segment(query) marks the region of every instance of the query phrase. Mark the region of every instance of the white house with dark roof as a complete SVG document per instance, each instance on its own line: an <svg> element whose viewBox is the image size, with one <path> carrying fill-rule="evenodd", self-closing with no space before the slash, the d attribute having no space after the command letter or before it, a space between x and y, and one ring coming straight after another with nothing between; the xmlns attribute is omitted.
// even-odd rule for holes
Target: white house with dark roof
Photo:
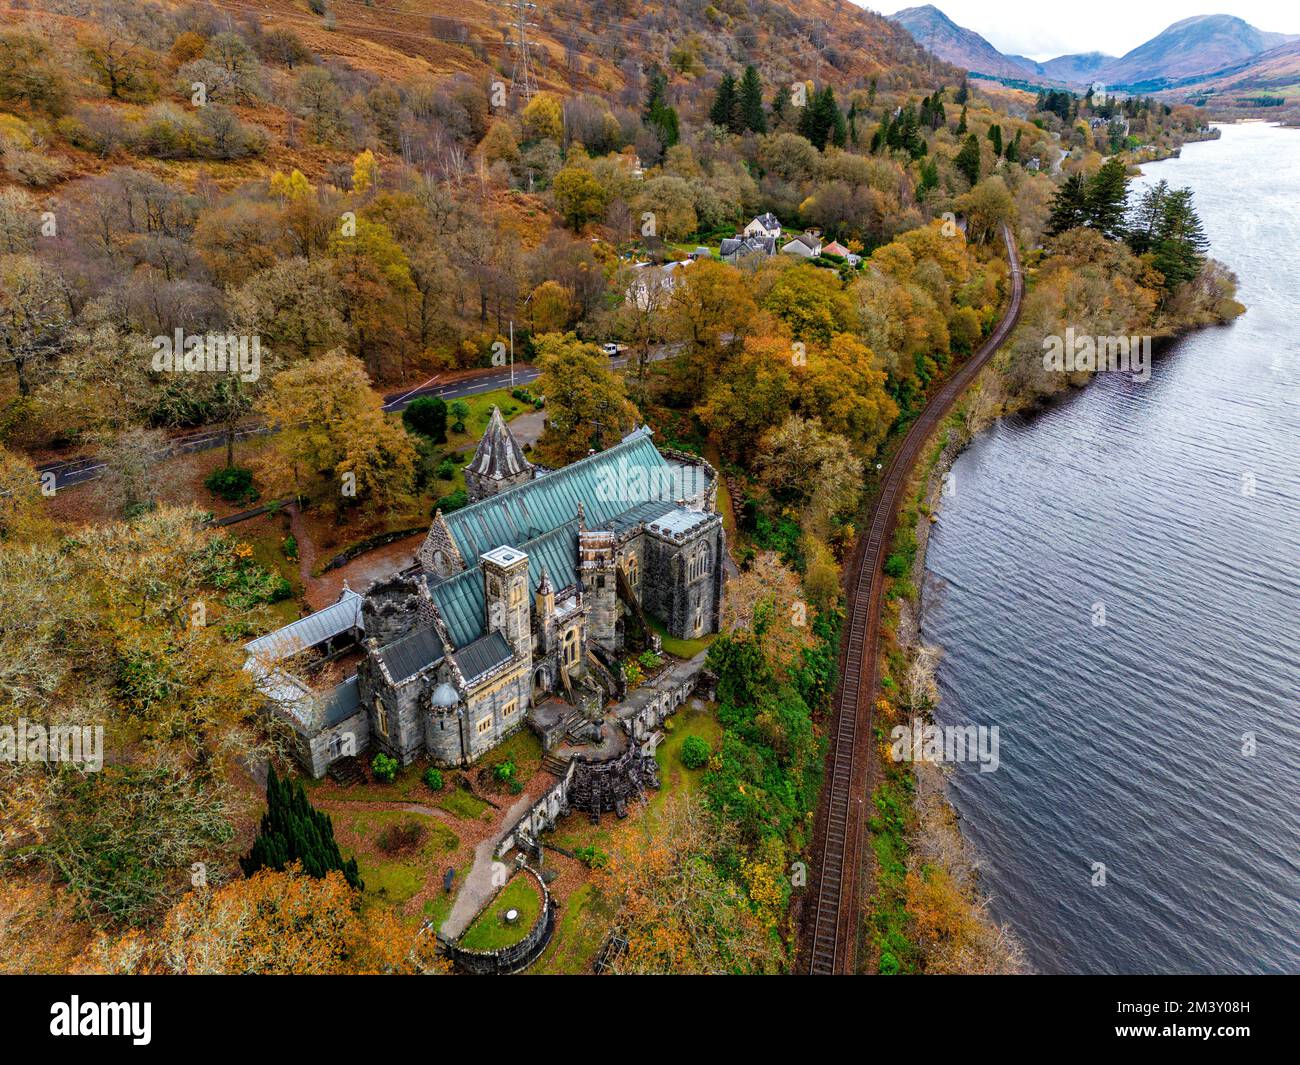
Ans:
<svg viewBox="0 0 1300 1065"><path fill-rule="evenodd" d="M774 243L780 240L782 233L781 223L774 214L768 212L755 217L745 227L742 233L743 237L750 238L771 239Z"/></svg>
<svg viewBox="0 0 1300 1065"><path fill-rule="evenodd" d="M822 242L819 234L809 231L796 236L781 248L782 253L798 255L807 258L812 258L822 253Z"/></svg>

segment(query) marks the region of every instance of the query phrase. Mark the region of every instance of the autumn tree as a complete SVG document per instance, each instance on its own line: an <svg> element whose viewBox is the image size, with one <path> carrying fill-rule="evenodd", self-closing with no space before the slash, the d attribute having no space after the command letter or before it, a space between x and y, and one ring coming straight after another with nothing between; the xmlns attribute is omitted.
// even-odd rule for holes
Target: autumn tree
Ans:
<svg viewBox="0 0 1300 1065"><path fill-rule="evenodd" d="M37 472L23 457L0 446L0 544L21 543L39 538L49 527Z"/></svg>
<svg viewBox="0 0 1300 1065"><path fill-rule="evenodd" d="M381 368L381 352L400 338L407 303L415 293L409 260L387 225L358 216L352 223L338 227L330 239L329 250L342 298L340 313L351 335L354 349L372 374L378 375Z"/></svg>
<svg viewBox="0 0 1300 1065"><path fill-rule="evenodd" d="M338 345L345 337L345 327L339 308L341 298L338 284L328 261L293 257L280 260L250 276L229 294L231 317L239 332L259 336L263 360L274 359L282 365L321 354Z"/></svg>
<svg viewBox="0 0 1300 1065"><path fill-rule="evenodd" d="M415 467L415 452L407 434L384 414L381 397L373 391L362 363L337 349L317 359L277 374L256 408L263 417L280 428L272 438L271 454L263 466L263 474L277 492L291 489L300 496L313 492L330 500L339 518L353 499L368 509L392 510L408 503Z"/></svg>
<svg viewBox="0 0 1300 1065"><path fill-rule="evenodd" d="M612 445L633 428L637 417L636 409L627 398L622 379L610 371L607 358L596 345L579 341L574 334L550 333L537 338L535 362L540 371L536 390L546 397L547 428L538 444L538 451L545 461L558 467L585 456L591 448L600 449Z"/></svg>
<svg viewBox="0 0 1300 1065"><path fill-rule="evenodd" d="M735 832L696 799L688 797L671 801L656 813L646 813L633 835L619 844L612 855L604 891L617 908L616 927L628 945L613 963L615 972L625 974L758 974L778 972L781 948L763 920L752 908L743 888L720 871L723 857L735 844Z"/></svg>
<svg viewBox="0 0 1300 1065"><path fill-rule="evenodd" d="M413 931L380 909L362 910L358 894L336 870L319 879L292 864L283 871L264 869L247 879L190 892L172 908L156 934L132 933L114 940L103 938L84 954L77 967L82 972L193 975L316 975L446 973L447 963L436 956L432 938Z"/></svg>

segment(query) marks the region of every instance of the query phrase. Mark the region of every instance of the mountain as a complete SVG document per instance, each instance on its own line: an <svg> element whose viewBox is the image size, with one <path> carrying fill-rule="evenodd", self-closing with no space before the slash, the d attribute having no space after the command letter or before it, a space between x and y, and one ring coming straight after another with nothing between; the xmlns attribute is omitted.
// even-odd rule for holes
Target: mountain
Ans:
<svg viewBox="0 0 1300 1065"><path fill-rule="evenodd" d="M1294 40L1253 56L1241 62L1214 72L1181 80L1170 86L1166 94L1172 99L1199 101L1212 97L1219 106L1249 105L1263 98L1281 99L1293 103L1300 94L1300 40Z"/></svg>
<svg viewBox="0 0 1300 1065"><path fill-rule="evenodd" d="M1060 56L1037 65L1041 74L1048 78L1074 85L1083 85L1095 80L1098 71L1108 64L1116 62L1116 57L1096 51L1085 53Z"/></svg>
<svg viewBox="0 0 1300 1065"><path fill-rule="evenodd" d="M996 78L1037 80L1031 61L1004 55L978 33L955 24L941 11L932 5L904 9L888 17L907 30L919 45L941 59L975 73L989 75Z"/></svg>
<svg viewBox="0 0 1300 1065"><path fill-rule="evenodd" d="M1237 17L1228 15L1206 15L1189 18L1172 25L1153 38L1095 72L1094 78L1110 86L1156 88L1198 75L1209 74L1248 60L1256 55L1298 39L1296 36L1262 31Z"/></svg>

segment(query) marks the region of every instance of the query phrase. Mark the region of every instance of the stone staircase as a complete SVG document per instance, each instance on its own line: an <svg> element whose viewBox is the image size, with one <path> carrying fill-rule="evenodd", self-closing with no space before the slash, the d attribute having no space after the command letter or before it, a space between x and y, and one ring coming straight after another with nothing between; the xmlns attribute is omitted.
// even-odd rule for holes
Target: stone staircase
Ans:
<svg viewBox="0 0 1300 1065"><path fill-rule="evenodd" d="M326 772L329 779L339 786L348 787L367 783L368 778L362 763L356 756L345 756L331 764Z"/></svg>

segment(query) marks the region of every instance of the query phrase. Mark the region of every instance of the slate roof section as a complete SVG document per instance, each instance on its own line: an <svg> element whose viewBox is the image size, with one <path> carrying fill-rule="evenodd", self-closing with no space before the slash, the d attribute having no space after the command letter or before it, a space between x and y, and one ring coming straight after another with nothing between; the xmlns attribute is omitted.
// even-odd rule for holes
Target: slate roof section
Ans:
<svg viewBox="0 0 1300 1065"><path fill-rule="evenodd" d="M443 657L442 644L432 626L425 626L381 648L378 653L394 682L400 682L413 676L429 666L441 661Z"/></svg>
<svg viewBox="0 0 1300 1065"><path fill-rule="evenodd" d="M516 476L527 470L530 465L519 445L509 430L498 407L494 406L488 425L466 470L485 478L500 480Z"/></svg>
<svg viewBox="0 0 1300 1065"><path fill-rule="evenodd" d="M360 710L360 698L357 675L353 674L321 699L321 712L323 727L331 727L339 724Z"/></svg>
<svg viewBox="0 0 1300 1065"><path fill-rule="evenodd" d="M629 434L619 444L536 479L514 487L442 516L465 562L469 563L493 548L507 544L523 549L523 545L576 519L579 503L584 504L588 527L598 528L639 501L627 498L633 482L657 487L668 479L653 473L668 465L651 440L650 431L644 427Z"/></svg>
<svg viewBox="0 0 1300 1065"><path fill-rule="evenodd" d="M510 659L512 654L509 644L500 632L493 632L463 647L454 653L453 657L467 683L471 684L479 677Z"/></svg>
<svg viewBox="0 0 1300 1065"><path fill-rule="evenodd" d="M316 646L351 629L364 630L361 608L364 597L346 588L336 603L245 644L244 651L266 662L280 661L305 649Z"/></svg>
<svg viewBox="0 0 1300 1065"><path fill-rule="evenodd" d="M445 580L437 581L426 574L430 592L456 646L462 648L480 638L485 630L485 596L481 566L477 564ZM548 533L519 545L517 549L528 555L529 589L531 594L535 593L544 569L549 575L553 588L559 590L576 583L577 523L576 516L572 521Z"/></svg>

